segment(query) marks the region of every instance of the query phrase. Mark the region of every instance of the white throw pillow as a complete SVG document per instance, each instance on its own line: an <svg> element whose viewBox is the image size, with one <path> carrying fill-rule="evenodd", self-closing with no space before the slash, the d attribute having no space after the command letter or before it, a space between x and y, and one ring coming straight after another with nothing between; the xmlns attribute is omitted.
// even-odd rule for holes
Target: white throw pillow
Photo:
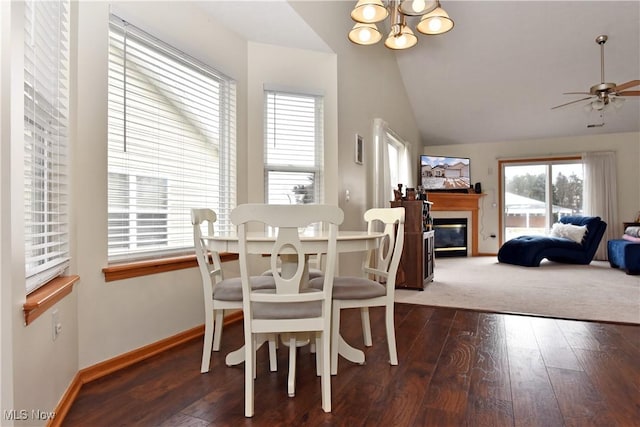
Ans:
<svg viewBox="0 0 640 427"><path fill-rule="evenodd" d="M567 238L581 244L584 237L587 231L586 225L578 226L571 224L558 223L554 223L550 232L550 236L557 237Z"/></svg>

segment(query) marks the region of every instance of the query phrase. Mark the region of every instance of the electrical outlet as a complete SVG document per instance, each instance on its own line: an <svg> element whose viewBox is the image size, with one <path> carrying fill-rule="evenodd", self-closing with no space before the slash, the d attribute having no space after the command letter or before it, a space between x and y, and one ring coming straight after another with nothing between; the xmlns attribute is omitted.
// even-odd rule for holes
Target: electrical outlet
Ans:
<svg viewBox="0 0 640 427"><path fill-rule="evenodd" d="M52 337L54 341L55 341L62 330L62 325L59 318L59 314L58 309L54 309L52 313Z"/></svg>

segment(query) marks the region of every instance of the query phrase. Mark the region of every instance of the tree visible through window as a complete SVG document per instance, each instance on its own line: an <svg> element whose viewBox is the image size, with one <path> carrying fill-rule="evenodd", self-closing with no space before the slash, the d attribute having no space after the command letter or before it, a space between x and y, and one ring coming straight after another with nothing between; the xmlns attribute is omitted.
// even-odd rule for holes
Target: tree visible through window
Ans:
<svg viewBox="0 0 640 427"><path fill-rule="evenodd" d="M323 102L320 96L269 91L265 91L265 136L264 140L265 160L265 202L271 204L305 204L322 202L321 178L323 166Z"/></svg>
<svg viewBox="0 0 640 427"><path fill-rule="evenodd" d="M505 241L521 235L530 234L546 234L552 224L564 216L581 214L583 210L583 164L578 160L555 161L521 162L503 162L502 169L504 184L503 200L504 210L503 215L504 237Z"/></svg>

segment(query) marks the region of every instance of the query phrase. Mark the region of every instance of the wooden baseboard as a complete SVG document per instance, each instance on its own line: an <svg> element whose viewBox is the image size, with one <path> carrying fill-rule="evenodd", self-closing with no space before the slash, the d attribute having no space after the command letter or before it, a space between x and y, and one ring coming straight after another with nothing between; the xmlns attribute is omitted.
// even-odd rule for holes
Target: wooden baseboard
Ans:
<svg viewBox="0 0 640 427"><path fill-rule="evenodd" d="M79 393L83 383L81 381L79 373L77 373L73 379L70 385L57 406L54 411L55 415L46 425L50 427L60 427L63 423L64 420L72 405Z"/></svg>
<svg viewBox="0 0 640 427"><path fill-rule="evenodd" d="M204 324L167 338L145 346L81 370L76 374L59 403L55 409L55 417L50 420L47 425L49 427L60 427L79 393L83 385L108 375L163 352L190 341L202 337L204 333ZM224 326L243 320L242 312L238 310L224 317Z"/></svg>

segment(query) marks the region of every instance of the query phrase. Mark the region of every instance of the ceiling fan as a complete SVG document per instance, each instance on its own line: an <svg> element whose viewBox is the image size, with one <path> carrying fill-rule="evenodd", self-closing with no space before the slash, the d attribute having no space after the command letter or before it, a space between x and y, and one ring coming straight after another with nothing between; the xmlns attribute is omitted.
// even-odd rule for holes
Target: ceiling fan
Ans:
<svg viewBox="0 0 640 427"><path fill-rule="evenodd" d="M640 96L640 90L633 90L629 91L625 89L640 85L640 80L632 80L619 85L605 82L604 73L604 45L608 39L608 35L600 35L594 40L600 46L601 54L601 83L591 86L589 92L568 92L563 94L568 95L573 95L584 94L589 96L550 108L555 109L583 101L592 100L584 106L586 112L594 110L601 111L611 104L617 108L621 107L624 101L624 96Z"/></svg>

